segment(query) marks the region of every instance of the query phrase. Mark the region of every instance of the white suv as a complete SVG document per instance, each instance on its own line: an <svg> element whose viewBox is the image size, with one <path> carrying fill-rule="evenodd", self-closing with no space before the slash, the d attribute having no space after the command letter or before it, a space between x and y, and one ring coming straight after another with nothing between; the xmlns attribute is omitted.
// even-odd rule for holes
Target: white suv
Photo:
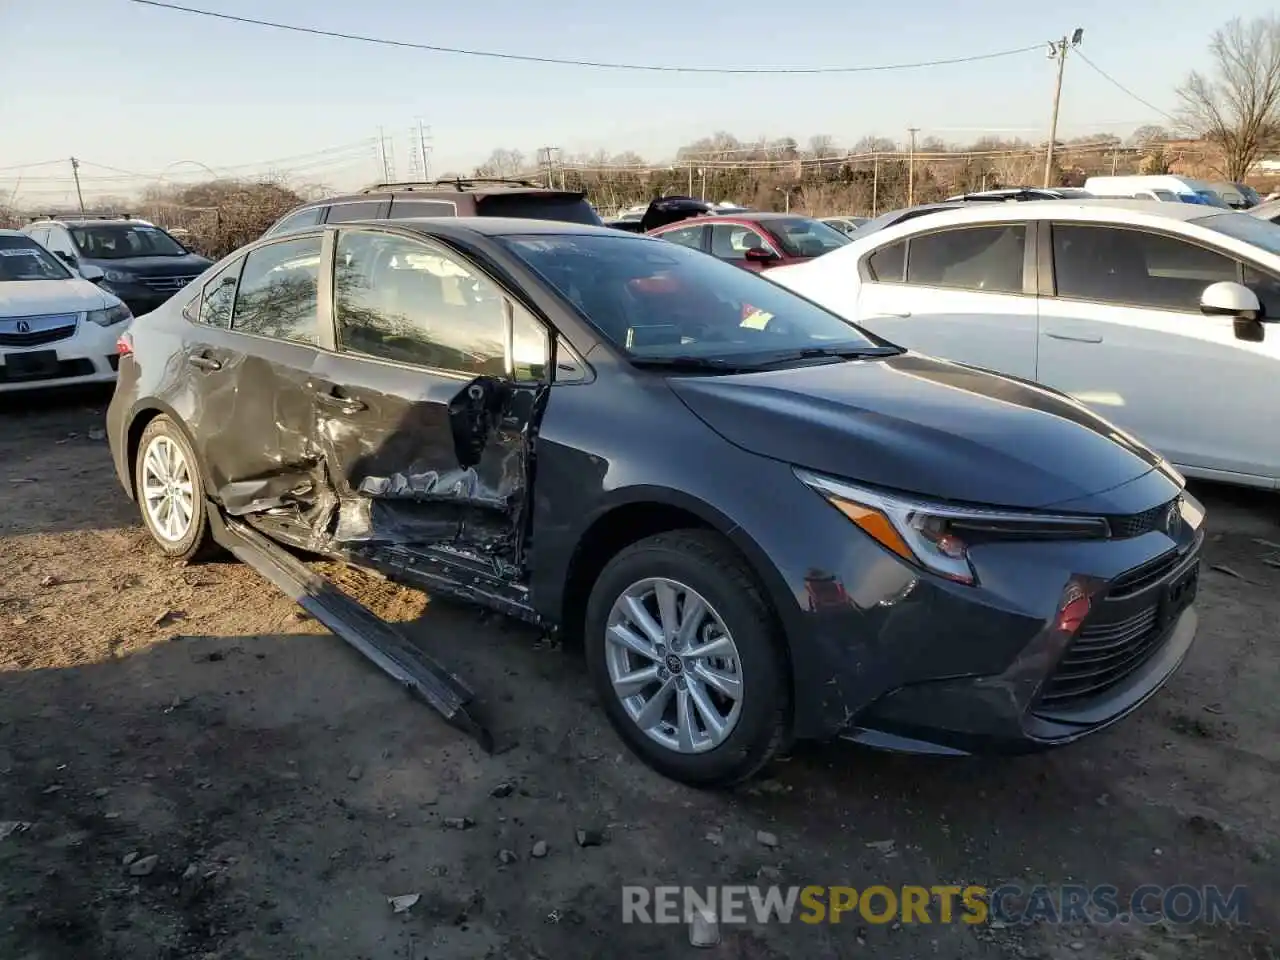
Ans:
<svg viewBox="0 0 1280 960"><path fill-rule="evenodd" d="M0 392L38 388L114 382L118 360L116 342L132 321L130 310L115 296L104 291L92 282L103 278L100 268L85 266L82 275L72 271L30 237L18 231L0 230Z"/></svg>

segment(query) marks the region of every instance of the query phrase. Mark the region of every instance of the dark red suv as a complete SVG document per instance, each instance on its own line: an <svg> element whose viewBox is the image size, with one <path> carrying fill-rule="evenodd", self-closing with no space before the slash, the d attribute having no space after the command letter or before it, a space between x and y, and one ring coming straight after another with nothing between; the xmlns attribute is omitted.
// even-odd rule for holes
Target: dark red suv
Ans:
<svg viewBox="0 0 1280 960"><path fill-rule="evenodd" d="M749 212L725 216L697 216L653 229L650 235L709 253L718 258L753 271L809 260L850 243L850 237L824 223L806 216L768 212Z"/></svg>

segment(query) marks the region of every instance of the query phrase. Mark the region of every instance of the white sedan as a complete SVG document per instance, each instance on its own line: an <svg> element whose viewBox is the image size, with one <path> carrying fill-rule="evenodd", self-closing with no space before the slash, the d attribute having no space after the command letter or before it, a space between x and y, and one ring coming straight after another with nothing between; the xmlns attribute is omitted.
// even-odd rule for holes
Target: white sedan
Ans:
<svg viewBox="0 0 1280 960"><path fill-rule="evenodd" d="M774 268L768 277L908 349L1033 380L1068 394L1158 450L1188 475L1267 488L1280 488L1280 436L1268 426L1280 379L1280 227L1247 214L1200 206L1123 200L1045 201L948 209L859 236L851 244L807 263Z"/></svg>
<svg viewBox="0 0 1280 960"><path fill-rule="evenodd" d="M113 382L116 376L117 340L132 320L130 310L116 297L89 281L103 278L100 268L84 267L86 277L69 268L30 237L13 230L0 230L0 392L37 388Z"/></svg>

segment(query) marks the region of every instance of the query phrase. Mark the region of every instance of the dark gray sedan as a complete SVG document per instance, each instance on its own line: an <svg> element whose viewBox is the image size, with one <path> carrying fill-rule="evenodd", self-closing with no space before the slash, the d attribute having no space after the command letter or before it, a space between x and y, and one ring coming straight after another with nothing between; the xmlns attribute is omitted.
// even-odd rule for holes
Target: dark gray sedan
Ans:
<svg viewBox="0 0 1280 960"><path fill-rule="evenodd" d="M1162 458L1069 399L1035 385L904 352L765 279L679 245L603 228L548 222L474 218L342 223L257 242L230 255L120 340L119 380L107 423L119 478L164 554L191 559L208 546L211 515L234 516L276 542L376 567L392 577L542 624L581 645L603 708L624 740L658 771L693 784L725 784L751 776L789 739L843 737L888 748L948 753L1013 752L1066 743L1129 714L1168 680L1192 645L1203 512Z"/></svg>

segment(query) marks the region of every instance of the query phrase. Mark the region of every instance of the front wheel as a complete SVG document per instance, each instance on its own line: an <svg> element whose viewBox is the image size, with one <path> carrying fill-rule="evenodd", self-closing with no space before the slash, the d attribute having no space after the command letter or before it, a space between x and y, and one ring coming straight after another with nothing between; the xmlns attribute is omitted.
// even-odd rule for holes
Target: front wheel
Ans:
<svg viewBox="0 0 1280 960"><path fill-rule="evenodd" d="M141 436L134 468L136 494L143 520L147 530L166 555L175 559L190 560L206 553L211 547L202 477L195 456L184 434L169 417L162 415L150 421Z"/></svg>
<svg viewBox="0 0 1280 960"><path fill-rule="evenodd" d="M771 759L785 740L789 709L789 684L774 615L739 556L718 534L685 529L650 537L625 548L606 565L592 590L586 617L586 652L593 685L615 730L646 763L670 778L696 786L726 786L750 778Z"/></svg>

